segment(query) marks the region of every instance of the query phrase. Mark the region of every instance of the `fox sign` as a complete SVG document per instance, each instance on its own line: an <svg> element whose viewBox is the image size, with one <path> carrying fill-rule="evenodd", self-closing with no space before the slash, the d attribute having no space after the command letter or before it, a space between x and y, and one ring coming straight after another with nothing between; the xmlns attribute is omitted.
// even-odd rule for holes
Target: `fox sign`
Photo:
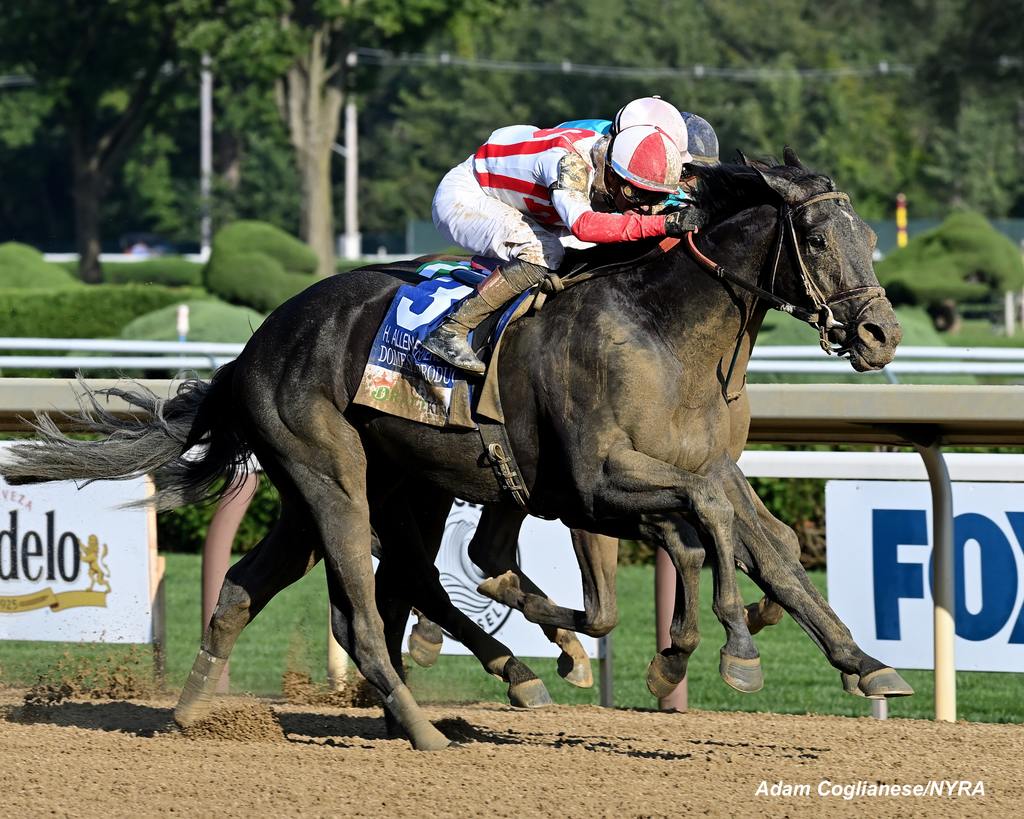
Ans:
<svg viewBox="0 0 1024 819"><path fill-rule="evenodd" d="M928 484L920 482L834 481L827 483L826 496L829 601L865 651L896 667L932 669L933 651L931 494ZM1024 672L1024 484L954 483L953 488L955 584L956 669L962 670Z"/></svg>

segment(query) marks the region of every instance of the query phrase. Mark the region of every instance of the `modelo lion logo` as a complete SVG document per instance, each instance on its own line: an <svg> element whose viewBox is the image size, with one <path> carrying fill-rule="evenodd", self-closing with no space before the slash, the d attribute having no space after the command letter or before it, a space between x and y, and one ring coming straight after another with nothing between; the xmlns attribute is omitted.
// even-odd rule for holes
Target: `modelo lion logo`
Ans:
<svg viewBox="0 0 1024 819"><path fill-rule="evenodd" d="M0 591L3 587L2 581L57 582L64 584L75 584L80 580L88 579L88 588L55 592L51 586L18 595L0 595L0 613L19 613L44 608L57 612L70 608L85 606L106 607L106 599L111 590L109 569L106 562L109 547L94 534L88 535L84 544L73 532L66 531L57 536L54 511L45 512L45 533L30 530L20 531L17 509L9 512L8 526L0 531Z"/></svg>
<svg viewBox="0 0 1024 819"><path fill-rule="evenodd" d="M437 561L441 582L453 604L480 626L486 632L492 635L502 627L512 613L510 608L481 594L476 587L487 578L469 558L468 548L480 519L481 506L456 500L446 526Z"/></svg>

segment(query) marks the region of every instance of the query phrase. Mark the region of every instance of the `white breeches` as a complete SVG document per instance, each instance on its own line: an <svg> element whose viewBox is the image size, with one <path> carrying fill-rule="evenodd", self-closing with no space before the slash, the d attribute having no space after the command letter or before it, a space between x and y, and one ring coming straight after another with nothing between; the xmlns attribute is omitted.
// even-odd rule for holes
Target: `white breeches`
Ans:
<svg viewBox="0 0 1024 819"><path fill-rule="evenodd" d="M506 261L517 258L554 270L560 266L566 247L590 247L587 243L580 242L566 228L548 228L534 221L513 207L487 194L480 186L473 172L473 156L447 173L439 185L432 202L432 215L434 223L441 235L453 243L479 255L498 258Z"/></svg>

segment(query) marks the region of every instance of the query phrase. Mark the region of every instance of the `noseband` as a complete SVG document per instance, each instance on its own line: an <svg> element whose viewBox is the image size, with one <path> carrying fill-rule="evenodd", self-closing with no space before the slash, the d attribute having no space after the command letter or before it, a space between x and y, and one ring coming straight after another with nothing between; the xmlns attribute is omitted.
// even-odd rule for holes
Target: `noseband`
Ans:
<svg viewBox="0 0 1024 819"><path fill-rule="evenodd" d="M793 222L794 216L807 207L818 202L830 200L849 201L849 196L842 192L825 192L810 197L792 206L785 202L779 207L775 238L772 251L763 265L758 284L753 284L730 273L698 250L693 239L694 232L687 233L686 240L690 252L697 262L720 278L738 286L771 303L774 308L799 318L817 329L822 350L830 355L835 354L842 356L850 351L850 346L833 346L828 337L829 331L846 326L835 319L832 307L841 302L864 298L865 302L854 319L860 318L873 302L884 297L884 289L879 286L850 288L827 296L813 279L802 257ZM800 276L805 292L814 306L810 309L796 305L774 294L775 282L783 245L787 248L793 266Z"/></svg>

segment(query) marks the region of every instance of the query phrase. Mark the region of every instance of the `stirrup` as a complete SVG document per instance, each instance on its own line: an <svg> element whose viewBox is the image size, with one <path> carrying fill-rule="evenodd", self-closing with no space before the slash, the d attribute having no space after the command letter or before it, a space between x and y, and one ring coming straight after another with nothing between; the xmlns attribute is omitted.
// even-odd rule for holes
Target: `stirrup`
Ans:
<svg viewBox="0 0 1024 819"><path fill-rule="evenodd" d="M430 333L421 343L421 347L454 367L476 374L483 374L486 370L486 366L473 351L468 341L467 332L452 328L448 322L444 322Z"/></svg>

